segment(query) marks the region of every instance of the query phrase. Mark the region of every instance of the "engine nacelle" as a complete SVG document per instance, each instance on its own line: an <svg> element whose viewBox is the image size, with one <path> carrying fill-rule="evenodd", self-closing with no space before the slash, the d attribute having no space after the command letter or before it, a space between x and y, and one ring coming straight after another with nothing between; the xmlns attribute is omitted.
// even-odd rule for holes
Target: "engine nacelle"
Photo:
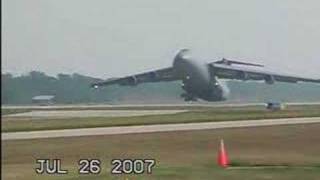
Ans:
<svg viewBox="0 0 320 180"><path fill-rule="evenodd" d="M152 72L148 73L149 78L152 80L157 79L159 76L160 75L156 72Z"/></svg>
<svg viewBox="0 0 320 180"><path fill-rule="evenodd" d="M266 83L269 84L274 84L275 82L274 76L270 75L266 75L265 78L264 78Z"/></svg>
<svg viewBox="0 0 320 180"><path fill-rule="evenodd" d="M238 73L238 78L239 76L241 80L245 81L249 79L249 75L245 72L242 71Z"/></svg>
<svg viewBox="0 0 320 180"><path fill-rule="evenodd" d="M135 86L139 83L137 77L136 76L132 76L128 78L129 79L124 82L120 83L120 85L122 85Z"/></svg>

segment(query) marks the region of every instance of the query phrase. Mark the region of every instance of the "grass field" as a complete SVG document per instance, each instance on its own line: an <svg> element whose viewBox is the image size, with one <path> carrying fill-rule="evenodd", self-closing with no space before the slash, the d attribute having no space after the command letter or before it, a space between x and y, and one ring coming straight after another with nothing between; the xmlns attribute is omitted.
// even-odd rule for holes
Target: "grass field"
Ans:
<svg viewBox="0 0 320 180"><path fill-rule="evenodd" d="M212 130L158 133L103 136L46 139L32 140L2 141L2 178L7 180L16 179L22 179L26 180L41 179L47 180L54 179L124 179L210 179L229 180L233 179L258 180L274 179L281 180L318 180L320 176L320 124L312 124L308 125L297 125L251 128L247 128ZM153 158L158 161L151 175L138 175L116 176L110 174L110 161L115 158ZM287 165L292 167L286 168L250 169L222 169L216 165L216 156L220 138L224 139L231 163L239 165ZM34 171L35 163L36 158L62 158L62 167L69 170L69 174L61 176L36 175ZM77 161L81 158L99 158L102 162L102 172L98 175L81 175L77 173L78 166Z"/></svg>
<svg viewBox="0 0 320 180"><path fill-rule="evenodd" d="M15 114L20 113L29 112L32 110L28 109L1 109L1 115Z"/></svg>
<svg viewBox="0 0 320 180"><path fill-rule="evenodd" d="M186 107L190 112L186 112L168 115L159 115L128 117L94 117L54 119L31 119L33 118L4 117L2 123L2 132L26 131L37 130L60 129L85 128L92 127L126 126L135 125L161 124L180 123L203 122L225 121L242 120L249 120L279 118L308 117L320 117L320 105L309 105L307 106L290 106L286 109L281 111L270 111L261 106L239 107L219 107L214 108L210 107ZM149 107L150 110L157 109L173 109L170 107ZM141 107L136 107L137 109L133 109L134 107L130 107L130 110L140 110ZM183 107L178 107L176 108L180 109Z"/></svg>

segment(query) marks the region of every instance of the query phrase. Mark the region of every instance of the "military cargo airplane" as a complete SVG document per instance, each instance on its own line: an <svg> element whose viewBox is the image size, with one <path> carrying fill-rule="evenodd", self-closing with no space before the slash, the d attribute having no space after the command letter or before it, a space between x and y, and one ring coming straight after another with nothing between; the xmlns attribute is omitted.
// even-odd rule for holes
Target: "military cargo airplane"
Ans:
<svg viewBox="0 0 320 180"><path fill-rule="evenodd" d="M207 101L221 101L226 100L229 94L229 88L219 79L226 79L248 81L248 80L259 81L263 81L268 84L274 84L276 81L293 83L302 82L307 82L320 83L320 79L316 79L294 76L278 73L270 72L263 68L263 65L243 62L224 59L209 63L202 63L198 61L190 55L190 49L181 49L174 58L172 67L160 69L143 73L133 75L119 78L111 78L100 82L96 82L91 85L94 88L98 88L101 86L111 85L115 84L133 86L143 83L150 82L173 81L182 81L182 89L186 92L180 95L186 101L196 101L198 98ZM255 68L249 68L249 66L255 66Z"/></svg>

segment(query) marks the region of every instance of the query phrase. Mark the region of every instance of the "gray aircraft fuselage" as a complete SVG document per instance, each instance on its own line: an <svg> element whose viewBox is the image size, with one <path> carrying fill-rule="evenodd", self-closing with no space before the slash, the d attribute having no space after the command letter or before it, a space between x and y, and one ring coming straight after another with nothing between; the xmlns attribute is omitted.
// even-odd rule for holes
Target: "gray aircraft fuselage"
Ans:
<svg viewBox="0 0 320 180"><path fill-rule="evenodd" d="M190 56L188 50L182 50L176 55L174 59L173 66L176 76L182 79L182 88L187 92L181 95L183 97L187 100L193 100L198 97L205 100L210 101L221 101L226 100L229 94L229 89L214 76L211 76L208 65L200 62Z"/></svg>

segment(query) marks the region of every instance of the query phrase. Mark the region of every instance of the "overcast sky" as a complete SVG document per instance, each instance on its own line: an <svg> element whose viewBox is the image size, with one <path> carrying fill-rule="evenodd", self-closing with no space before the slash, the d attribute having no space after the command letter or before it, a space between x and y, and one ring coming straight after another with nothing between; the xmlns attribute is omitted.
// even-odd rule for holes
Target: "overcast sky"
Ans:
<svg viewBox="0 0 320 180"><path fill-rule="evenodd" d="M2 36L2 63L3 71L19 74L34 70L43 71L51 75L59 73L78 73L105 78L113 76L121 76L153 69L171 66L174 55L181 48L189 48L193 50L193 54L201 61L217 60L223 57L245 61L262 63L280 70L302 76L320 77L320 0L301 1L300 0L189 0L75 0L2 0L2 6Z"/></svg>

